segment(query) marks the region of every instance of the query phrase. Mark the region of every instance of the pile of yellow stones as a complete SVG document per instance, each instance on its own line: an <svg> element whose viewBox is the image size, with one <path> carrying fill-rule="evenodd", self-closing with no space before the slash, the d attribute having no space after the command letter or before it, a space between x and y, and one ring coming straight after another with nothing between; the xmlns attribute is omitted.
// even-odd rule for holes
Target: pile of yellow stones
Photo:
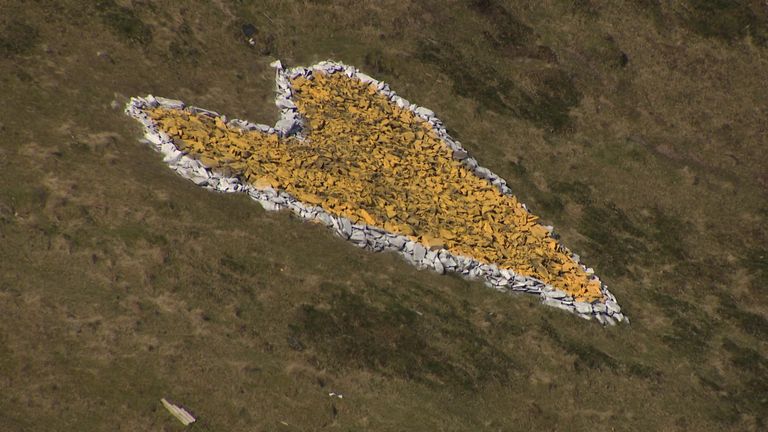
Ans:
<svg viewBox="0 0 768 432"><path fill-rule="evenodd" d="M306 123L302 137L284 137L229 126L219 117L166 108L151 108L146 112L174 141L177 147L207 166L224 174L237 176L258 188L272 187L282 189L303 202L319 206L330 213L406 236L432 249L444 248L453 254L466 256L522 275L536 278L568 293L577 301L604 301L598 280L590 278L583 268L572 259L568 250L551 237L550 232L512 196L503 194L486 180L478 177L453 157L452 152L433 131L431 125L406 108L400 108L378 92L375 86L341 74L315 73L311 80L300 76L291 80L294 101Z"/></svg>

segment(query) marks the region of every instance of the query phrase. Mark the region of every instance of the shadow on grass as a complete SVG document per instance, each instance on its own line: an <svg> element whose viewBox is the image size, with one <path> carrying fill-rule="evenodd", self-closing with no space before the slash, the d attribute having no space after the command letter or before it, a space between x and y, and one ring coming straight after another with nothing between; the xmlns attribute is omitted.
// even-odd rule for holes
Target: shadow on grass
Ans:
<svg viewBox="0 0 768 432"><path fill-rule="evenodd" d="M334 285L325 284L323 288L327 303L322 305L303 305L298 308L296 318L290 326L291 336L288 341L295 347L310 347L322 366L338 370L362 369L404 379L430 384L456 386L467 389L473 389L490 382L507 383L515 367L511 359L480 336L470 323L452 310L442 310L441 315L421 314L402 305L402 301L386 296L377 303L371 302L362 295Z"/></svg>

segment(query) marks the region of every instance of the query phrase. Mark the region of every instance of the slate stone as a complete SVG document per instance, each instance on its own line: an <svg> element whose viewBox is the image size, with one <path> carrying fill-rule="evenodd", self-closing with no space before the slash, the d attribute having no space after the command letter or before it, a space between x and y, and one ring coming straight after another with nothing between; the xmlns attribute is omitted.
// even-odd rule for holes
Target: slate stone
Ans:
<svg viewBox="0 0 768 432"><path fill-rule="evenodd" d="M545 298L542 303L548 306L552 306L553 307L571 312L574 310L574 307L570 305L565 304L555 299L549 298Z"/></svg>
<svg viewBox="0 0 768 432"><path fill-rule="evenodd" d="M399 250L403 248L406 242L406 241L403 237L397 236L393 236L395 237L388 237L388 243L393 247Z"/></svg>
<svg viewBox="0 0 768 432"><path fill-rule="evenodd" d="M445 269L443 265L439 259L435 259L434 261L434 265L433 266L436 272L440 274L444 274L445 273Z"/></svg>
<svg viewBox="0 0 768 432"><path fill-rule="evenodd" d="M564 299L567 295L564 291L555 289L555 290L550 291L546 291L542 294L548 298L555 299Z"/></svg>
<svg viewBox="0 0 768 432"><path fill-rule="evenodd" d="M340 221L341 225L340 227L342 232L346 238L349 238L352 234L352 226L350 221L349 220L345 218L341 218Z"/></svg>
<svg viewBox="0 0 768 432"><path fill-rule="evenodd" d="M413 252L413 257L416 262L420 262L424 260L425 257L427 252L426 248L420 244L415 242Z"/></svg>
<svg viewBox="0 0 768 432"><path fill-rule="evenodd" d="M468 153L464 150L454 150L453 153L453 158L460 161L465 159L468 157Z"/></svg>
<svg viewBox="0 0 768 432"><path fill-rule="evenodd" d="M475 175L481 178L486 179L490 178L492 175L491 171L486 168L482 167L479 167L474 170Z"/></svg>
<svg viewBox="0 0 768 432"><path fill-rule="evenodd" d="M157 103L164 107L172 109L176 109L180 110L184 108L184 103L178 100L161 97L155 97Z"/></svg>
<svg viewBox="0 0 768 432"><path fill-rule="evenodd" d="M358 71L356 75L359 80L364 83L371 83L376 81L373 78L366 74L359 72Z"/></svg>
<svg viewBox="0 0 768 432"><path fill-rule="evenodd" d="M435 113L431 110L427 108L423 107L417 107L414 112L418 115L420 116L429 118L430 117L434 117Z"/></svg>
<svg viewBox="0 0 768 432"><path fill-rule="evenodd" d="M582 302L575 302L574 305L576 312L582 314L591 314L593 309L591 304L590 303Z"/></svg>
<svg viewBox="0 0 768 432"><path fill-rule="evenodd" d="M321 221L324 225L329 226L333 225L333 221L331 216L324 212L321 212L317 214L317 219Z"/></svg>
<svg viewBox="0 0 768 432"><path fill-rule="evenodd" d="M616 302L611 300L607 300L605 303L606 308L608 313L612 315L621 312L621 308L620 307Z"/></svg>
<svg viewBox="0 0 768 432"><path fill-rule="evenodd" d="M366 236L364 231L360 230L353 230L353 231L349 239L354 242L359 243L365 243L366 241Z"/></svg>

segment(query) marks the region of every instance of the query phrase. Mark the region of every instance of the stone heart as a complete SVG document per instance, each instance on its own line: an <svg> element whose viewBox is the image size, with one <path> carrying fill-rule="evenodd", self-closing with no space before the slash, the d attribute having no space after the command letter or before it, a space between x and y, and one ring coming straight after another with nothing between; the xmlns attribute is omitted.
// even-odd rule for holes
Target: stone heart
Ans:
<svg viewBox="0 0 768 432"><path fill-rule="evenodd" d="M228 179L258 191L277 191L303 203L302 209L315 208L315 212L303 212L305 217L337 222L343 220L358 227L371 228L351 240L366 243L365 232L402 238L397 248L422 260L429 253L438 270L447 269L474 276L484 276L491 285L542 294L544 301L587 317L597 315L599 320L623 319L615 300L602 283L566 248L511 193L504 180L480 166L447 133L432 111L411 104L393 93L387 86L348 66L324 62L309 68L296 68L287 71L277 62L278 104L283 116L274 128L236 120L228 121L224 115L160 98L133 99L127 110L147 126L149 136L168 156L169 163L192 159L198 162L197 174L186 175L203 183L210 177ZM596 307L608 301L612 308ZM611 310L606 319L600 310ZM280 208L280 200L269 208ZM344 237L352 238L351 227Z"/></svg>

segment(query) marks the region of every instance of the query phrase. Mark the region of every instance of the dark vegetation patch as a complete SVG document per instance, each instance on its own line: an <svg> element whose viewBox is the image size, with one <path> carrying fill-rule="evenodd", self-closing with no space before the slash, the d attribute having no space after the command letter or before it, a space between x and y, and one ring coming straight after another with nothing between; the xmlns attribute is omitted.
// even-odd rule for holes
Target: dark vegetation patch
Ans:
<svg viewBox="0 0 768 432"><path fill-rule="evenodd" d="M396 71L395 65L397 61L379 49L373 49L370 51L366 52L363 62L364 70L365 72L375 76L392 76L397 77L398 75Z"/></svg>
<svg viewBox="0 0 768 432"><path fill-rule="evenodd" d="M461 96L475 100L481 105L481 109L487 109L503 114L510 114L530 122L536 126L549 132L560 133L569 131L571 127L570 109L578 105L582 96L570 75L564 70L549 63L556 63L556 56L550 48L536 45L537 37L532 29L523 23L498 3L489 0L471 2L469 8L489 23L483 34L490 45L502 52L508 59L527 58L538 60L537 70L531 74L531 88L527 89L516 82L507 71L488 62L469 61L458 47L447 41L427 40L420 42L416 55L420 60L434 65L451 79L454 91Z"/></svg>
<svg viewBox="0 0 768 432"><path fill-rule="evenodd" d="M577 226L579 233L585 237L585 248L577 249L590 253L595 261L596 268L603 274L616 277L633 275L632 267L644 265L670 265L681 270L686 278L697 272L702 263L691 260L685 234L693 229L690 224L656 207L629 213L611 202L594 197L589 186L581 181L556 181L549 185L549 191L540 190L532 181L524 164L520 161L509 164L508 170L515 176L516 185L531 202L533 213L556 219L564 210L566 203L573 202L581 207L581 216ZM708 267L712 274L722 276L722 272L716 267ZM679 272L672 272L672 278Z"/></svg>
<svg viewBox="0 0 768 432"><path fill-rule="evenodd" d="M277 37L274 33L259 26L249 23L243 23L234 32L238 41L243 43L255 50L259 55L266 56L278 57Z"/></svg>
<svg viewBox="0 0 768 432"><path fill-rule="evenodd" d="M38 30L31 25L25 22L16 20L6 16L0 19L0 58L9 58L27 53L39 43L40 39Z"/></svg>
<svg viewBox="0 0 768 432"><path fill-rule="evenodd" d="M617 42L613 36L609 34L594 35L590 40L586 47L588 56L593 59L596 64L603 65L613 69L619 69L627 66L629 62L629 57L619 46Z"/></svg>
<svg viewBox="0 0 768 432"><path fill-rule="evenodd" d="M487 41L495 48L512 57L537 57L540 51L535 46L536 36L533 30L514 15L508 12L499 2L492 0L472 0L469 4L470 9L484 18L489 24L483 34Z"/></svg>
<svg viewBox="0 0 768 432"><path fill-rule="evenodd" d="M151 42L153 37L151 27L146 24L138 17L133 9L119 5L113 0L98 0L95 5L98 14L104 24L109 28L111 32L124 41L132 44L147 45Z"/></svg>
<svg viewBox="0 0 768 432"><path fill-rule="evenodd" d="M662 31L668 31L670 27L666 25L666 21L661 4L661 0L632 0L629 2L635 6L635 11L642 16L650 17L656 29Z"/></svg>
<svg viewBox="0 0 768 432"><path fill-rule="evenodd" d="M176 37L170 42L168 49L168 55L172 61L188 63L193 65L198 63L201 52L197 47L199 44L195 37L194 32L187 22L182 22L175 33Z"/></svg>
<svg viewBox="0 0 768 432"><path fill-rule="evenodd" d="M728 392L721 393L724 400L730 403L734 414L734 420L739 415L749 415L754 416L757 426L761 429L768 426L768 359L752 348L741 346L727 338L721 347L730 354L730 361L734 368L739 372L740 380L738 385L727 387Z"/></svg>
<svg viewBox="0 0 768 432"><path fill-rule="evenodd" d="M676 352L695 360L702 360L710 348L711 341L717 324L711 316L693 304L659 291L649 292L650 300L663 311L672 322L670 327L666 328L661 336L663 342Z"/></svg>
<svg viewBox="0 0 768 432"><path fill-rule="evenodd" d="M624 276L631 272L629 267L641 257L648 253L648 248L642 239L644 232L632 222L623 210L611 203L589 205L585 207L578 228L579 232L588 239L588 247L597 255L599 262L598 267L610 276Z"/></svg>
<svg viewBox="0 0 768 432"><path fill-rule="evenodd" d="M591 197L590 186L580 181L576 180L574 181L555 181L550 186L551 193L558 195L563 195L575 202L582 205L589 204Z"/></svg>
<svg viewBox="0 0 768 432"><path fill-rule="evenodd" d="M643 379L659 383L664 377L661 371L652 366L630 360L626 360L609 354L592 345L561 334L549 321L543 320L540 326L543 334L550 338L554 343L568 355L574 358L573 366L576 372L582 372L590 370L595 370L620 374L628 374Z"/></svg>
<svg viewBox="0 0 768 432"><path fill-rule="evenodd" d="M768 40L768 13L765 9L765 5L760 2L753 2L746 0L687 0L683 22L688 29L703 36L720 39L728 42L732 42L750 35L759 45L765 45Z"/></svg>
<svg viewBox="0 0 768 432"><path fill-rule="evenodd" d="M685 266L689 265L685 233L692 228L688 224L658 208L652 208L642 213L635 211L631 215L612 203L598 200L585 202L583 191L574 196L584 205L581 220L578 225L579 232L587 238L589 249L596 252L600 263L599 267L608 274L614 276L624 276L632 273L631 267L642 265L662 265Z"/></svg>
<svg viewBox="0 0 768 432"><path fill-rule="evenodd" d="M762 315L750 311L745 309L731 296L725 293L720 293L720 304L717 310L719 315L727 319L732 322L744 332L761 340L768 340L768 319Z"/></svg>
<svg viewBox="0 0 768 432"><path fill-rule="evenodd" d="M768 246L762 245L761 245L748 248L740 261L743 267L748 271L749 275L752 279L753 284L757 288L765 288L768 280Z"/></svg>
<svg viewBox="0 0 768 432"><path fill-rule="evenodd" d="M115 228L111 231L112 235L124 242L127 246L132 247L136 246L141 241L153 246L164 246L168 245L168 239L162 234L156 233L154 232L144 224L136 223L126 223Z"/></svg>
<svg viewBox="0 0 768 432"><path fill-rule="evenodd" d="M444 384L471 389L489 382L507 383L515 366L509 357L483 339L468 321L452 310L437 310L420 315L394 298L387 297L380 303L374 303L361 295L340 287L324 284L328 294L326 305L302 305L298 310L296 319L289 329L295 345L312 347L322 366L338 370L361 369L409 380L434 384ZM438 319L428 318L435 312Z"/></svg>

